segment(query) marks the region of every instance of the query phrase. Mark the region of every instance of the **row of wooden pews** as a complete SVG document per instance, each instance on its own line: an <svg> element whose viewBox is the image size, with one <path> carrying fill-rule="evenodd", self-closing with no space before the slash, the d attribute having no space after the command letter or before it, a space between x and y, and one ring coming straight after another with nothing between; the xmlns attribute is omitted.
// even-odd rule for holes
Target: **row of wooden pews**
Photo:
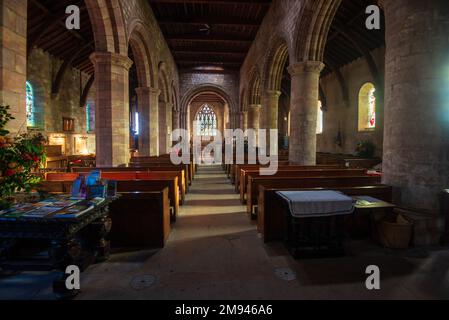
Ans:
<svg viewBox="0 0 449 320"><path fill-rule="evenodd" d="M276 193L280 191L307 191L330 190L339 191L350 196L370 196L384 201L391 202L392 194L392 187L381 184L381 176L368 174L367 169L359 169L349 168L340 163L311 166L302 166L290 165L284 162L279 162L278 172L270 176L261 175L260 171L261 165L234 165L232 182L235 183L235 189L240 195L241 202L247 206L247 213L253 218L257 219L258 230L262 235L265 242L282 240L284 235L286 222L283 203Z"/></svg>
<svg viewBox="0 0 449 320"><path fill-rule="evenodd" d="M180 206L184 203L185 196L194 177L195 169L194 165L172 165L169 155L158 157L133 157L129 167L98 168L71 168L71 172L46 172L44 181L41 185L41 191L56 193L70 193L73 181L80 175L87 175L93 170L100 170L103 179L117 181L117 191L120 196L118 200L110 205L110 213L113 223L110 238L114 246L130 246L163 247L170 233L171 223L175 223L178 215Z"/></svg>

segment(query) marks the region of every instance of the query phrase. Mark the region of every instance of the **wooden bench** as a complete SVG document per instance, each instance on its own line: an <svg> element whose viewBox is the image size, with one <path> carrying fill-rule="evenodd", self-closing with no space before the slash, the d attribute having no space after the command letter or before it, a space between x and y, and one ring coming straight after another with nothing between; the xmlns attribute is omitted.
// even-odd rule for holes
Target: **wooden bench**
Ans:
<svg viewBox="0 0 449 320"><path fill-rule="evenodd" d="M246 194L246 189L248 181L247 178L250 175L256 176L260 176L260 167L246 167L244 166L239 168L240 174L235 176L238 178L236 184L236 192L239 192L244 195ZM307 166L303 166L287 165L285 166L279 166L277 172L274 176L278 175L281 176L285 176L284 172L304 171L309 170L341 170L345 169L338 166L328 165Z"/></svg>
<svg viewBox="0 0 449 320"><path fill-rule="evenodd" d="M112 229L110 234L110 238L114 246L143 246L151 248L163 248L168 238L171 230L168 193L168 187L161 190L143 192L121 192L119 199L111 204L109 208L112 221Z"/></svg>
<svg viewBox="0 0 449 320"><path fill-rule="evenodd" d="M185 195L187 192L187 188L188 182L185 175L186 169L179 167L175 167L166 166L162 167L157 167L133 168L129 167L123 168L119 167L111 168L98 168L94 169L84 168L72 168L72 173L87 173L93 170L100 170L103 176L104 173L113 173L128 172L137 174L133 179L139 179L138 173L143 172L147 173L158 172L176 172L178 175L178 179L180 186L181 195L180 199L180 203L183 204L185 199Z"/></svg>
<svg viewBox="0 0 449 320"><path fill-rule="evenodd" d="M327 177L350 176L365 176L367 172L363 169L329 169L324 166L323 167L318 166L313 167L306 167L300 168L296 170L284 170L278 171L275 175L269 176L264 176L260 175L259 171L248 171L242 170L244 175L241 179L240 198L243 204L245 204L248 197L247 193L250 184L258 178L268 178L273 179L285 177L295 177L299 178L308 177ZM250 187L253 192L253 197L257 197L258 188ZM245 185L242 184L246 181Z"/></svg>
<svg viewBox="0 0 449 320"><path fill-rule="evenodd" d="M177 166L172 163L170 154L163 155L156 157L132 157L129 166L132 167L145 167L155 165L170 165ZM196 165L193 160L193 155L190 155L190 164L181 164L178 166L184 166L188 172L189 180L190 185L194 178L196 170Z"/></svg>
<svg viewBox="0 0 449 320"><path fill-rule="evenodd" d="M147 173L146 176L142 176L141 178L146 178L137 180L134 173L119 172L117 173L106 173L102 175L104 178L117 181L118 192L133 192L154 191L165 187L169 188L169 194L170 206L173 208L172 219L175 222L179 212L179 192L178 177L176 173L160 173L155 172ZM73 182L80 175L75 173L60 174L58 173L50 173L46 175L46 181L51 181L55 182L68 181Z"/></svg>
<svg viewBox="0 0 449 320"><path fill-rule="evenodd" d="M264 242L277 241L283 239L285 227L285 218L281 201L276 194L277 191L301 191L324 190L324 188L287 188L279 186L267 185L259 185L258 210L257 220L258 232L263 235ZM335 187L331 190L340 191L350 196L362 196L360 195L370 196L389 202L391 201L392 195L392 187L384 185L373 185L371 186Z"/></svg>
<svg viewBox="0 0 449 320"><path fill-rule="evenodd" d="M236 165L231 165L231 170L230 175L231 183L236 185L237 186L238 186L240 173L241 168L251 168L255 169L264 168L268 168L269 166L270 165L250 164L234 164ZM285 161L278 161L277 163L278 167L286 166L290 164L289 163L286 159Z"/></svg>
<svg viewBox="0 0 449 320"><path fill-rule="evenodd" d="M248 178L247 193L247 214L253 214L253 209L258 203L258 191L260 185L270 185L295 188L337 188L342 187L363 186L376 185L381 183L381 177L363 176L344 176L342 172L335 174L340 176L335 176L331 177L327 176L303 177L260 177Z"/></svg>

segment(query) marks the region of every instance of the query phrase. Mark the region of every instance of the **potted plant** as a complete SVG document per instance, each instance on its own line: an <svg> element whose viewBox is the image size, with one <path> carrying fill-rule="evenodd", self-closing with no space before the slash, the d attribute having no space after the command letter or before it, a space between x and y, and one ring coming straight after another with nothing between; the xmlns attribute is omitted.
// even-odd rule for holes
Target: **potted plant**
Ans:
<svg viewBox="0 0 449 320"><path fill-rule="evenodd" d="M362 141L358 143L356 149L357 155L358 157L367 158L373 158L375 154L376 148L375 144L373 142L369 141Z"/></svg>
<svg viewBox="0 0 449 320"><path fill-rule="evenodd" d="M37 175L37 171L45 160L44 147L46 140L40 133L36 134L24 134L13 138L9 136L9 131L5 129L7 124L10 120L14 119L9 112L9 106L0 106L0 209L10 206L14 200L14 195L18 192L30 192L42 179Z"/></svg>

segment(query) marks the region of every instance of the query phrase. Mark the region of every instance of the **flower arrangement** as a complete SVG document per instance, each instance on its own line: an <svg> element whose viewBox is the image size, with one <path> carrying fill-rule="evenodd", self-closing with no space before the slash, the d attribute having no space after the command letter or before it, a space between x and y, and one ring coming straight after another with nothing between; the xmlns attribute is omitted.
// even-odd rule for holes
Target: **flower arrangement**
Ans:
<svg viewBox="0 0 449 320"><path fill-rule="evenodd" d="M36 134L23 134L14 138L9 136L9 131L4 128L10 120L14 119L9 112L9 106L0 106L0 208L7 206L12 202L13 195L17 192L30 192L42 179L35 173L45 161L45 154L44 147L46 140L40 133Z"/></svg>
<svg viewBox="0 0 449 320"><path fill-rule="evenodd" d="M362 141L358 143L356 148L357 156L365 158L373 158L375 154L376 148L375 144L373 142L369 141Z"/></svg>

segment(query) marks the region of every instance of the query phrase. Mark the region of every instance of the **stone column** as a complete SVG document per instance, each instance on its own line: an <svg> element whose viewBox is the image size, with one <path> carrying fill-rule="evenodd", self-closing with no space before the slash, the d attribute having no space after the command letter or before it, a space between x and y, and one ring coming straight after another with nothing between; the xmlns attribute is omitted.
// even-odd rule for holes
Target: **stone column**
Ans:
<svg viewBox="0 0 449 320"><path fill-rule="evenodd" d="M158 121L158 98L161 90L148 87L136 88L137 97L138 99L140 128L139 143L139 154L142 156L157 156L159 148L158 145L158 134L159 130Z"/></svg>
<svg viewBox="0 0 449 320"><path fill-rule="evenodd" d="M281 93L280 91L270 90L265 93L263 98L263 102L265 106L264 110L265 112L265 128L267 131L266 135L267 139L267 151L270 150L270 143L271 139L270 134L270 129L279 129L278 122L278 118L279 100ZM278 134L277 137L278 139Z"/></svg>
<svg viewBox="0 0 449 320"><path fill-rule="evenodd" d="M257 130L259 129L260 111L261 106L259 105L249 105L248 108L248 112L247 123L248 129L252 129Z"/></svg>
<svg viewBox="0 0 449 320"><path fill-rule="evenodd" d="M97 52L90 55L95 68L96 98L96 108L95 112L96 120L96 154L98 167L109 167L129 164L130 158L129 147L129 70L132 65L132 61L127 56L123 56L115 53Z"/></svg>
<svg viewBox="0 0 449 320"><path fill-rule="evenodd" d="M150 126L151 122L150 111L150 87L141 87L135 89L137 95L139 116L139 127L140 131L139 136L139 155L144 156L151 156L150 147Z"/></svg>
<svg viewBox="0 0 449 320"><path fill-rule="evenodd" d="M25 133L27 129L26 104L27 44L27 0L4 0L0 2L0 105L10 105L10 112L15 119L10 122L7 129L14 135L21 129Z"/></svg>
<svg viewBox="0 0 449 320"><path fill-rule="evenodd" d="M167 143L167 128L166 123L167 125L166 114L166 107L167 103L163 101L159 101L158 105L159 113L159 155L163 155L167 153L166 147Z"/></svg>
<svg viewBox="0 0 449 320"><path fill-rule="evenodd" d="M383 182L393 186L395 201L405 206L436 211L438 207L437 195L443 190L449 187L449 118L448 114L449 94L449 39L447 34L449 22L449 8L446 1L434 0L423 1L415 0L384 0L386 20L386 50L384 140Z"/></svg>
<svg viewBox="0 0 449 320"><path fill-rule="evenodd" d="M248 112L246 111L244 111L239 113L239 129L243 129L241 130L245 131L247 130L247 128Z"/></svg>
<svg viewBox="0 0 449 320"><path fill-rule="evenodd" d="M180 129L181 128L180 123L180 112L177 110L173 110L172 115L173 116L172 121L172 130Z"/></svg>
<svg viewBox="0 0 449 320"><path fill-rule="evenodd" d="M172 104L171 102L166 104L166 153L169 153L171 149L172 144L172 140L173 120L173 102Z"/></svg>
<svg viewBox="0 0 449 320"><path fill-rule="evenodd" d="M255 133L255 146L259 145L258 144L258 133L260 122L260 115L261 105L249 105L248 108L248 124L247 122L248 129L253 129Z"/></svg>
<svg viewBox="0 0 449 320"><path fill-rule="evenodd" d="M266 128L264 129L278 129L278 110L279 100L281 93L280 91L276 91L270 90L265 93L264 98L265 109L264 109L266 113Z"/></svg>
<svg viewBox="0 0 449 320"><path fill-rule="evenodd" d="M291 131L289 143L289 159L291 163L301 165L316 165L316 137L317 115L317 108L319 93L319 83L320 73L324 66L323 62L315 61L308 61L291 65L288 70L291 75Z"/></svg>

